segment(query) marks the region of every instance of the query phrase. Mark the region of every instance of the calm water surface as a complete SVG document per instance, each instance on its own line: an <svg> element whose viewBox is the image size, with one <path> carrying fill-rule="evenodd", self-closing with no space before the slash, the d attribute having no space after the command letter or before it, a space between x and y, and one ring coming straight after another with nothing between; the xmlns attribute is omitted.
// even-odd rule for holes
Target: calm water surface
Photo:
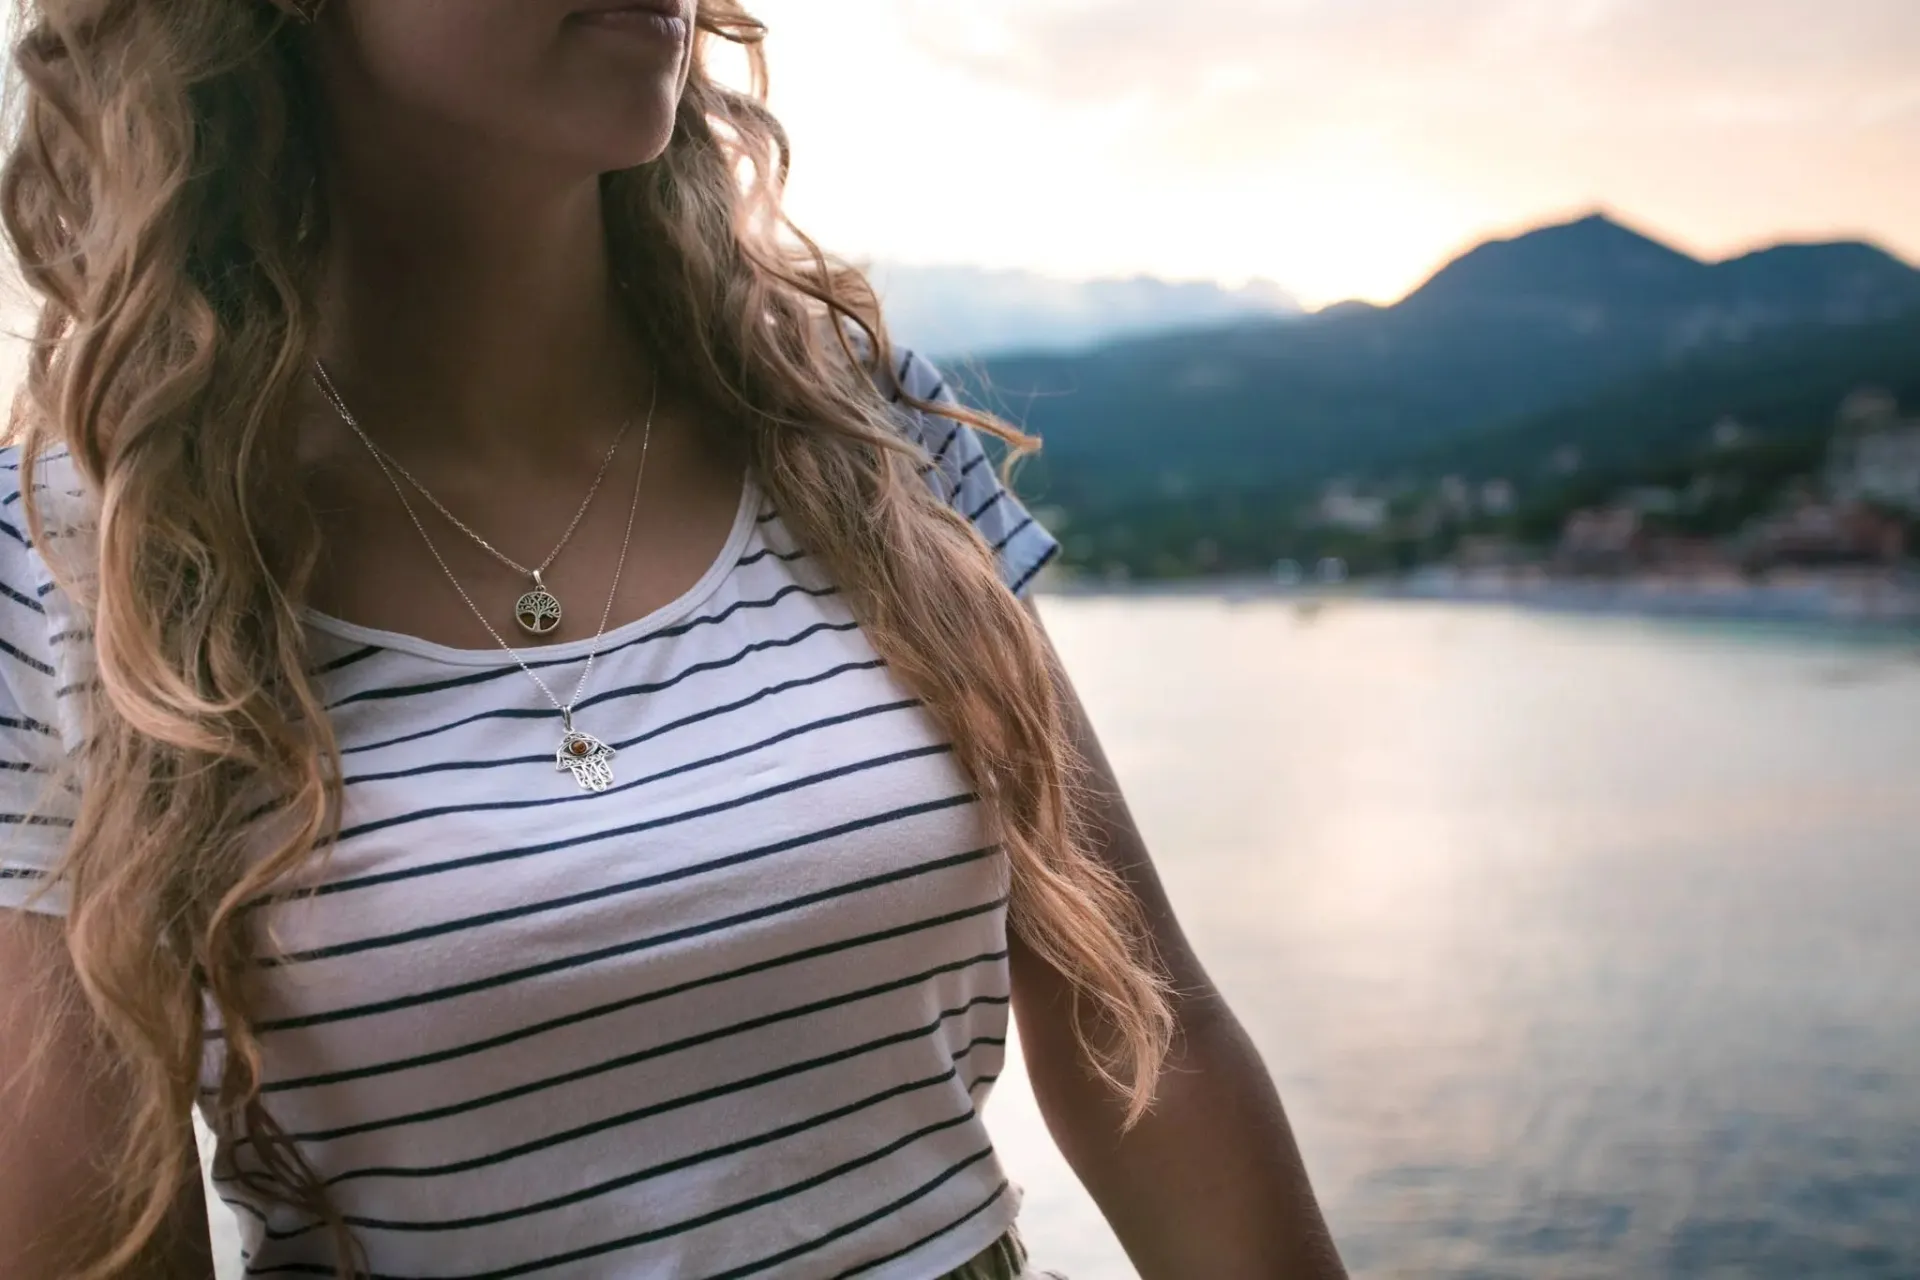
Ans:
<svg viewBox="0 0 1920 1280"><path fill-rule="evenodd" d="M1044 606L1192 936L1278 1077L1346 1258L1365 1277L1809 1277L1900 1280L1920 1278L1920 645L1534 616L1461 607L1351 604L1305 619L1285 604L1184 599L1052 599ZM1026 1230L1039 1262L1081 1280L1130 1278L1123 1256L1049 1144L1022 1078L1010 1072L988 1111L1008 1163L1027 1189Z"/></svg>
<svg viewBox="0 0 1920 1280"><path fill-rule="evenodd" d="M1277 1074L1345 1254L1359 1277L1915 1280L1920 1274L1920 643L1879 644L1414 605L1350 605L1304 620L1290 606L1191 599L1051 599L1045 608L1196 944ZM1026 1230L1038 1262L1080 1280L1131 1278L1124 1258L1050 1143L1017 1069L999 1085L988 1114L1014 1176L1027 1186Z"/></svg>

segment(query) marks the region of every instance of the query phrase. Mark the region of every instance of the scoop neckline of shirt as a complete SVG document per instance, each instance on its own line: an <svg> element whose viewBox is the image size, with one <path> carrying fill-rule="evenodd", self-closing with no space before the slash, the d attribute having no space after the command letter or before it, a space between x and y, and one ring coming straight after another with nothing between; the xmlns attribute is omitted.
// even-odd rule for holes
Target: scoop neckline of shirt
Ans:
<svg viewBox="0 0 1920 1280"><path fill-rule="evenodd" d="M740 498L732 527L722 548L700 578L680 596L640 618L611 629L597 638L601 653L676 622L704 602L736 566L757 527L759 492L750 474L742 477ZM481 649L451 647L418 636L360 625L307 606L301 610L303 621L314 629L365 645L408 653L442 663L471 666L512 665L513 659L499 646ZM515 651L527 662L562 662L587 656L594 648L596 636L556 644L517 646Z"/></svg>

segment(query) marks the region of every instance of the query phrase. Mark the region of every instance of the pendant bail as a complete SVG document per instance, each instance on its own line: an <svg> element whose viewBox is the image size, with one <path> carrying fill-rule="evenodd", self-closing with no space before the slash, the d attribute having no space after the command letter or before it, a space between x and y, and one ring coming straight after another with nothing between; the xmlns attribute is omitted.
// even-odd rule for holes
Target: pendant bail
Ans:
<svg viewBox="0 0 1920 1280"><path fill-rule="evenodd" d="M543 580L541 569L537 568L531 570L531 576L536 588L543 592L547 590L546 585Z"/></svg>
<svg viewBox="0 0 1920 1280"><path fill-rule="evenodd" d="M561 712L563 720L563 728L564 732L570 734L574 732L574 728L570 708L562 708Z"/></svg>

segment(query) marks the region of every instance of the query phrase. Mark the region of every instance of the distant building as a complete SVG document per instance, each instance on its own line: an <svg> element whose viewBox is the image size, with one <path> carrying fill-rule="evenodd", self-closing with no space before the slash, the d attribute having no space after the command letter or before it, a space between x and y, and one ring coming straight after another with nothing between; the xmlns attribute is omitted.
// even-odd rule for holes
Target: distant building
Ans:
<svg viewBox="0 0 1920 1280"><path fill-rule="evenodd" d="M1569 573L1610 575L1628 571L1640 561L1646 542L1642 513L1628 505L1577 511L1566 522L1554 559L1556 568Z"/></svg>
<svg viewBox="0 0 1920 1280"><path fill-rule="evenodd" d="M1649 565L1666 573L1693 576L1713 575L1730 572L1733 566L1728 556L1718 542L1711 538L1674 535L1664 535L1651 540L1646 549L1646 558Z"/></svg>
<svg viewBox="0 0 1920 1280"><path fill-rule="evenodd" d="M1836 416L1836 424L1842 433L1859 434L1881 431L1897 426L1900 418L1900 407L1897 399L1889 392L1880 388L1863 388L1852 393L1843 401Z"/></svg>
<svg viewBox="0 0 1920 1280"><path fill-rule="evenodd" d="M1755 522L1743 535L1743 559L1749 568L1873 563L1896 564L1907 552L1904 524L1862 503L1839 504L1805 501L1780 514Z"/></svg>
<svg viewBox="0 0 1920 1280"><path fill-rule="evenodd" d="M1317 520L1324 525L1353 532L1371 533L1385 527L1390 515L1390 503L1386 497L1361 494L1344 485L1330 485L1323 493L1316 509Z"/></svg>
<svg viewBox="0 0 1920 1280"><path fill-rule="evenodd" d="M1920 516L1920 421L1875 413L1868 427L1858 415L1850 418L1843 408L1843 427L1836 437L1829 459L1828 486L1837 503L1871 502Z"/></svg>
<svg viewBox="0 0 1920 1280"><path fill-rule="evenodd" d="M1495 479L1485 482L1480 489L1479 500L1482 511L1487 515L1499 517L1511 514L1517 506L1517 495L1515 487L1509 480Z"/></svg>

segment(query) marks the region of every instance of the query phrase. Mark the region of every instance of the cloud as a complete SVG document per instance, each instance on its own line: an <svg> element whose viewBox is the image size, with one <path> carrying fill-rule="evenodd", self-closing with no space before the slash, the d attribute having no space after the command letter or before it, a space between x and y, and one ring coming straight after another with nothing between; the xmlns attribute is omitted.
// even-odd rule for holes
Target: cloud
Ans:
<svg viewBox="0 0 1920 1280"><path fill-rule="evenodd" d="M979 73L1055 100L1146 99L1178 113L1222 77L1257 81L1259 100L1275 108L1311 103L1326 111L1485 109L1496 105L1542 109L1555 114L1725 116L1731 104L1776 103L1775 110L1845 118L1920 95L1920 4L1912 0L1179 0L976 0L963 8L948 0L908 0L909 30L924 49Z"/></svg>
<svg viewBox="0 0 1920 1280"><path fill-rule="evenodd" d="M1176 274L1271 275L1316 301L1352 293L1389 298L1473 239L1602 204L1698 253L1730 253L1768 240L1865 234L1920 257L1920 0L840 0L759 0L787 11L790 47L818 53L775 68L797 103L816 100L810 146L833 135L876 98L890 105L836 174L808 180L853 242L910 260L964 259L1098 274L1144 268ZM923 204L904 220L881 201L853 198L870 155L912 150L911 131L937 139L947 173L973 183L984 198ZM844 76L857 50L871 51L866 76Z"/></svg>

